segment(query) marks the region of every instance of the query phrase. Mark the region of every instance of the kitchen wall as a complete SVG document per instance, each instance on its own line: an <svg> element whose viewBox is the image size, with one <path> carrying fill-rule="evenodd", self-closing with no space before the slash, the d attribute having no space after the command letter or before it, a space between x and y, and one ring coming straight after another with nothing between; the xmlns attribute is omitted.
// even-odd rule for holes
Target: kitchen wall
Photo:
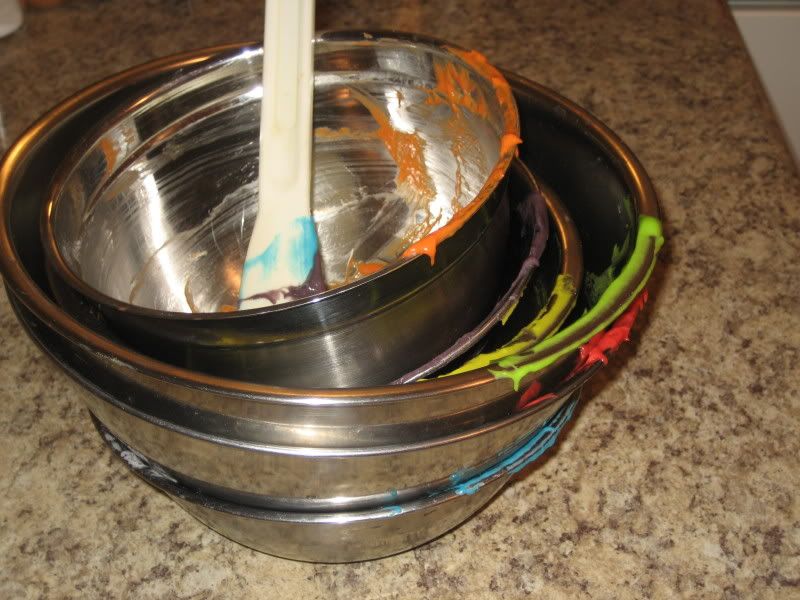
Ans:
<svg viewBox="0 0 800 600"><path fill-rule="evenodd" d="M779 117L796 162L800 165L800 0L772 1L731 2L734 15L775 110Z"/></svg>

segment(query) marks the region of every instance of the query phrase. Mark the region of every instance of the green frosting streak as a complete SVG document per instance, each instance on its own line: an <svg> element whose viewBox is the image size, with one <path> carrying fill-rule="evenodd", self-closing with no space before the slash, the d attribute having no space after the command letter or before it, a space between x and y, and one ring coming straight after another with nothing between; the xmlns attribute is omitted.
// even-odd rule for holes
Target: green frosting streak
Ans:
<svg viewBox="0 0 800 600"><path fill-rule="evenodd" d="M565 319L575 302L577 291L574 283L571 277L567 275L559 275L556 280L548 302L539 312L533 321L519 331L508 344L492 352L483 353L473 358L457 369L446 375L453 375L489 366L503 358L516 355L529 349L550 332L554 331Z"/></svg>
<svg viewBox="0 0 800 600"><path fill-rule="evenodd" d="M491 370L492 374L499 378L504 377L512 380L516 391L518 390L522 379L528 375L539 371L576 349L608 326L621 314L644 287L655 265L655 258L664 241L661 223L657 218L649 216L640 216L635 247L629 260L616 279L611 282L593 307L568 328L561 331L537 345L534 349L514 354L495 362L505 370ZM585 326L613 307L616 307L607 317L600 321L584 336L570 345L537 360L535 356L543 354L570 336L574 330ZM653 251L646 273L630 296L622 298L623 291L631 285L650 254L651 246Z"/></svg>
<svg viewBox="0 0 800 600"><path fill-rule="evenodd" d="M626 237L625 243L621 246L613 245L611 264L602 272L598 274L587 272L585 275L587 295L589 301L593 306L599 300L606 289L610 286L614 279L621 261L627 253L629 244L630 237Z"/></svg>
<svg viewBox="0 0 800 600"><path fill-rule="evenodd" d="M594 305L599 300L603 293L615 278L618 272L620 264L627 255L632 237L627 234L621 246L616 244L613 247L611 261L608 267L602 272L598 274L587 272L585 275L585 284L586 296L590 305ZM627 223L633 223L635 218L632 200L628 197L623 197L618 210L625 215Z"/></svg>

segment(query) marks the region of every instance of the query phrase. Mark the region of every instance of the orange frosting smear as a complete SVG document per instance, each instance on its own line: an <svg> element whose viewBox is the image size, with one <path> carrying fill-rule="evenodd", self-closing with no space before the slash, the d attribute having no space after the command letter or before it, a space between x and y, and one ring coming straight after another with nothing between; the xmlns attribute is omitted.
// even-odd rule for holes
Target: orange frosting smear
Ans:
<svg viewBox="0 0 800 600"><path fill-rule="evenodd" d="M511 160L517 152L517 145L523 141L519 137L519 123L516 106L510 86L500 72L488 62L482 54L476 51L469 51L448 47L448 51L457 56L493 85L497 99L503 111L504 124L505 130L500 140L500 156L482 189L474 200L457 212L446 225L429 234L407 248L402 256L411 257L423 254L428 256L433 264L435 260L436 250L439 244L456 233L460 228L480 207L503 177ZM454 82L460 82L459 77L450 73L446 75L451 79L440 82L438 70L437 73L437 86L446 92L453 91L449 86Z"/></svg>
<svg viewBox="0 0 800 600"><path fill-rule="evenodd" d="M356 266L358 271L361 276L367 276L375 273L383 269L387 264L380 262L358 262Z"/></svg>
<svg viewBox="0 0 800 600"><path fill-rule="evenodd" d="M448 51L459 58L493 86L497 101L503 112L504 132L500 139L499 158L478 195L465 207L458 209L447 224L432 232L427 232L430 226L426 220L403 236L409 240L424 236L407 247L402 256L406 258L426 254L434 264L437 246L457 232L461 227L479 208L503 178L510 162L517 152L516 146L523 141L519 138L519 124L516 106L510 86L502 75L480 52L447 47ZM322 138L336 138L349 137L355 139L379 138L397 165L396 184L410 191L417 202L426 202L435 197L435 190L424 161L425 141L417 134L397 130L393 126L387 113L367 94L351 88L350 93L368 110L378 125L378 129L366 132L354 131L348 128L334 129L319 127L315 129L315 136ZM456 117L464 109L483 117L489 115L489 106L483 91L470 76L470 72L459 64L434 64L436 86L430 90L426 105L448 104L454 116L449 124L453 130L453 151L458 160L461 144L468 143L463 120ZM359 263L354 270L362 277L386 267L383 263ZM455 178L454 206L460 195L462 184L461 164L458 163ZM398 94L398 101L402 101L402 96Z"/></svg>
<svg viewBox="0 0 800 600"><path fill-rule="evenodd" d="M418 134L401 131L394 128L387 114L374 100L365 94L353 90L353 94L369 112L378 125L378 130L374 133L384 144L391 157L395 161L398 170L396 180L398 185L406 184L424 199L430 199L436 195L424 161L424 152L425 142Z"/></svg>
<svg viewBox="0 0 800 600"><path fill-rule="evenodd" d="M464 108L482 117L488 117L489 108L482 90L476 83L466 69L454 63L434 64L434 72L436 79L436 85L430 92L426 102L432 105L446 103L450 105L454 113Z"/></svg>
<svg viewBox="0 0 800 600"><path fill-rule="evenodd" d="M502 156L510 152L516 152L518 145L522 143L522 140L519 136L512 133L507 133L502 136L500 146L500 152Z"/></svg>

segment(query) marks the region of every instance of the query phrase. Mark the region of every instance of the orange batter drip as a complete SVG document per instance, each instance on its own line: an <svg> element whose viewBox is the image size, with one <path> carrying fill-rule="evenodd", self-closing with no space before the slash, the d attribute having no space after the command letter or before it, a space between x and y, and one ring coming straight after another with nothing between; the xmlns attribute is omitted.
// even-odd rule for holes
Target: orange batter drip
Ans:
<svg viewBox="0 0 800 600"><path fill-rule="evenodd" d="M387 264L380 262L358 262L356 265L357 270L361 276L367 276L375 273L383 269Z"/></svg>
<svg viewBox="0 0 800 600"><path fill-rule="evenodd" d="M387 266L385 262L375 261L361 261L356 259L351 255L347 263L345 270L345 277L343 281L334 283L331 288L345 285L361 278L365 277L382 270Z"/></svg>

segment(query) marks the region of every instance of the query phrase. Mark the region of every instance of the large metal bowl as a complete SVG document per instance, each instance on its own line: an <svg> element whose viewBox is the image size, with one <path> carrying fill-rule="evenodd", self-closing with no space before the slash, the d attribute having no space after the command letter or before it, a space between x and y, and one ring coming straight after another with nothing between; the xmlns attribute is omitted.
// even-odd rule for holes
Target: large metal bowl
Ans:
<svg viewBox="0 0 800 600"><path fill-rule="evenodd" d="M240 277L256 213L262 54L259 48L223 54L184 69L176 80L156 86L103 119L65 161L43 213L44 245L57 276L100 306L109 320L134 347L155 357L195 370L243 380L295 387L351 387L388 383L437 356L480 321L497 301L507 228L502 182L519 132L517 113L507 83L493 78L491 68L453 47L395 34L366 37L360 34L321 38L315 42L314 157L313 212L320 241L322 270L331 290L273 307L237 311ZM462 223L429 256L412 255L441 233ZM390 265L359 280L359 265Z"/></svg>
<svg viewBox="0 0 800 600"><path fill-rule="evenodd" d="M54 108L16 142L0 167L0 199L3 219L0 223L0 264L9 289L40 317L100 364L155 393L160 401L130 397L130 408L162 423L170 422L191 431L195 424L214 433L241 432L255 440L263 435L256 432L271 422L274 426L265 438L278 443L294 439L297 428L323 446L346 446L392 442L407 439L411 428L418 436L442 436L511 413L519 394L507 379L497 379L487 368L451 378L401 386L347 390L284 389L207 376L160 362L129 348L107 329L91 305L80 315L70 314L55 304L50 296L38 232L38 220L50 178L63 158L64 152L88 129L120 105L125 105L151 86L181 70L184 65L210 60L220 53L248 51L248 46L234 46L180 55L141 66L90 87ZM559 278L568 282L580 279L579 248L570 239L574 228L559 229L564 251L556 261ZM547 325L539 330L548 334L565 318L575 299L575 291L549 298L537 321ZM569 367L563 359L547 371L555 382ZM650 195L632 194L633 200L655 211ZM526 301L512 314L512 320L530 304Z"/></svg>
<svg viewBox="0 0 800 600"><path fill-rule="evenodd" d="M144 480L167 494L193 516L219 533L239 543L269 554L300 561L339 563L370 560L402 552L426 543L463 523L494 497L515 473L535 461L556 443L561 430L571 417L580 395L577 391L542 427L529 437L519 452L498 462L472 478L434 494L411 501L371 509L324 513L285 512L237 504L209 496L176 482L164 470L118 440L98 422L98 432L114 453Z"/></svg>
<svg viewBox="0 0 800 600"><path fill-rule="evenodd" d="M551 91L518 77L510 77L521 110L524 137L546 142L546 152L537 150L541 145L522 145L521 156L567 203L579 222L595 282L591 292L583 285L583 301L572 323L558 334L557 340L537 354L529 371L526 365L489 366L458 375L405 385L347 390L290 390L210 377L156 361L91 328L58 307L46 293L47 284L41 247L35 234L49 165L56 165L76 136L118 104L125 103L135 90L180 70L183 65L210 60L231 47L186 54L144 65L89 88L54 109L27 132L10 151L0 169L0 199L3 219L0 223L0 261L9 291L45 325L64 338L98 374L118 376L148 393L132 393L97 408L116 413L116 434L121 432L120 418L128 432L153 431L153 440L138 449L152 455L202 437L209 454L186 455L203 463L235 464L246 455L258 460L258 449L266 444L304 444L323 449L373 447L410 439L430 439L496 422L514 413L521 394L534 381L545 390L569 372L577 360L579 346L608 325L643 288L651 269L659 243L658 230L637 227L640 221L657 219L655 196L646 173L625 146L595 118ZM247 493L269 493L263 478L245 482ZM535 338L525 341L538 349ZM625 277L614 279L620 268Z"/></svg>

